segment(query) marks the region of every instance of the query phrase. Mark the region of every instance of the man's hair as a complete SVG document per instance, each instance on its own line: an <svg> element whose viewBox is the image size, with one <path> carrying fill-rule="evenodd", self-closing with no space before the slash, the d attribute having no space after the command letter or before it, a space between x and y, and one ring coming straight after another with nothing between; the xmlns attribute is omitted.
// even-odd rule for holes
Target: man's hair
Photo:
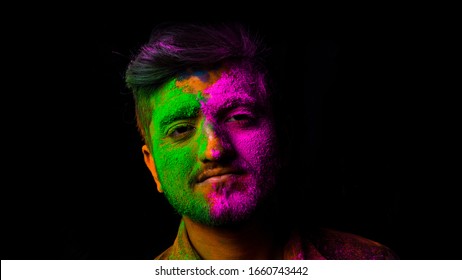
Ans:
<svg viewBox="0 0 462 280"><path fill-rule="evenodd" d="M170 22L157 25L153 30L147 44L143 45L129 63L125 75L126 86L132 91L134 97L137 127L145 143L149 146L150 140L149 125L151 121L153 107L149 102L151 95L168 81L185 71L189 69L204 68L218 66L227 61L249 61L260 71L266 74L264 62L269 50L263 43L262 38L247 26L238 22L207 23L199 22Z"/></svg>

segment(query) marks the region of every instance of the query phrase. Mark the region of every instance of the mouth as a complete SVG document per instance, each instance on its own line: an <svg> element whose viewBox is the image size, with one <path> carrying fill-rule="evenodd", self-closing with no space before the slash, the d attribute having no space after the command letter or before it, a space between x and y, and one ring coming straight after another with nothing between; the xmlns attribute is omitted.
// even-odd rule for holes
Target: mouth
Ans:
<svg viewBox="0 0 462 280"><path fill-rule="evenodd" d="M197 183L198 184L206 184L221 183L226 181L232 178L243 174L243 172L238 170L227 168L222 168L218 169L214 169L206 170L198 176Z"/></svg>

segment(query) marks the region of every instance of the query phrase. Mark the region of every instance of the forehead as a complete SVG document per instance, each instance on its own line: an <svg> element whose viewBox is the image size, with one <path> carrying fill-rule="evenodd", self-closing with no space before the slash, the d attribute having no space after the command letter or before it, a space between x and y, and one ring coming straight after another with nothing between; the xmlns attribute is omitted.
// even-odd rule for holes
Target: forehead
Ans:
<svg viewBox="0 0 462 280"><path fill-rule="evenodd" d="M202 92L209 87L215 83L221 76L223 72L227 69L223 67L222 68L209 70L197 70L193 71L193 70L182 73L179 77L175 79L175 86L182 89L182 92L187 93L195 93Z"/></svg>
<svg viewBox="0 0 462 280"><path fill-rule="evenodd" d="M185 94L191 94L197 96L198 99L207 99L220 96L233 95L262 95L263 92L266 92L263 80L263 76L257 72L253 70L250 64L234 64L212 69L200 70L194 70L186 71L159 89L157 93L152 96L152 102L157 103L163 103L181 96Z"/></svg>

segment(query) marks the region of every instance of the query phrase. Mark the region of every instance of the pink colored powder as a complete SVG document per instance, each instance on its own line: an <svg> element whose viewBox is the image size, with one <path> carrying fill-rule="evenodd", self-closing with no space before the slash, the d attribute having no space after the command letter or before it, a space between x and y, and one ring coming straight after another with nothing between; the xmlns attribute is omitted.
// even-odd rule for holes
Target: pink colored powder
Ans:
<svg viewBox="0 0 462 280"><path fill-rule="evenodd" d="M265 88L263 81L263 75L252 70L249 64L235 66L223 72L219 80L203 92L210 97L201 101L202 109L207 121L212 125L224 149L235 149L237 154L246 156L245 166L247 171L255 172L254 177L256 181L250 183L239 190L216 187L216 191L212 192L209 197L212 202L211 215L217 217L227 212L237 216L246 215L254 209L260 198L263 189L262 182L272 184L271 179L273 174L267 174L276 164L273 154L275 149L274 128L269 118L261 118L259 126L248 130L233 130L222 128L223 124L220 120L220 114L230 109L235 110L243 110L247 107L255 108L259 105L268 107ZM212 155L216 158L220 156L219 151L212 151Z"/></svg>

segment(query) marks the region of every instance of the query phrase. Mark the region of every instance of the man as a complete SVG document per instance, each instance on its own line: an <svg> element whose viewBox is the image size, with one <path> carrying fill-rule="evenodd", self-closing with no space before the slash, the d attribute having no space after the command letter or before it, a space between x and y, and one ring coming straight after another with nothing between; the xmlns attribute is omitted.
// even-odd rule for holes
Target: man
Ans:
<svg viewBox="0 0 462 280"><path fill-rule="evenodd" d="M284 179L287 169L287 132L281 124L281 97L274 84L269 68L265 67L266 49L261 40L242 25L232 23L227 24L171 23L156 27L148 43L142 47L127 67L125 82L134 95L138 128L145 142L142 148L145 162L153 177L158 189L182 217L177 236L173 244L155 259L392 259L397 257L392 251L381 244L356 235L325 229L316 229L309 226L303 221L290 219L284 193L293 191Z"/></svg>

